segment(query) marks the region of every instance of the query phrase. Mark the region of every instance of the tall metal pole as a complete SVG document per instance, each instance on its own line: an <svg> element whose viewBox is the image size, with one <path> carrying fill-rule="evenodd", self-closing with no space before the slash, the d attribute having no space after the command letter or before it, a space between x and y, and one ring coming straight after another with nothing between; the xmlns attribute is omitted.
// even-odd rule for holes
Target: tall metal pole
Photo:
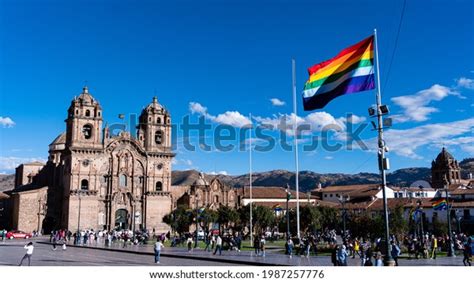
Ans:
<svg viewBox="0 0 474 282"><path fill-rule="evenodd" d="M448 188L448 184L446 180L445 185L445 190L446 194L445 197L447 205L447 213L448 233L448 252L447 256L450 257L455 257L453 246L452 232L451 225L451 220L449 199Z"/></svg>
<svg viewBox="0 0 474 282"><path fill-rule="evenodd" d="M345 201L346 201L344 197L342 201L343 211L343 239L342 237L344 244L346 241L346 232L347 234L346 227L346 216Z"/></svg>
<svg viewBox="0 0 474 282"><path fill-rule="evenodd" d="M81 206L81 202L80 191L78 194L79 203L78 208L78 224L77 229L79 233L80 231L80 220Z"/></svg>
<svg viewBox="0 0 474 282"><path fill-rule="evenodd" d="M39 199L38 202L38 217L37 232L40 233L40 229L41 213L41 199Z"/></svg>
<svg viewBox="0 0 474 282"><path fill-rule="evenodd" d="M374 39L375 49L376 69L377 85L376 98L377 111L378 131L378 158L379 168L381 176L383 193L383 207L385 228L386 254L384 261L385 266L394 265L393 257L392 259L391 255L391 248L390 239L389 222L387 202L386 187L385 159L385 146L383 138L383 124L381 108L382 102L381 104L380 78L379 63L378 52L377 35L377 31L378 30L374 29Z"/></svg>
<svg viewBox="0 0 474 282"><path fill-rule="evenodd" d="M289 185L287 183L287 189L285 190L286 194L286 212L287 230L287 239L289 239L291 237L290 230L289 210L289 201L291 197L291 193L289 189L290 189Z"/></svg>
<svg viewBox="0 0 474 282"><path fill-rule="evenodd" d="M299 197L299 167L298 154L297 131L297 115L296 92L296 80L295 61L296 60L292 59L292 81L293 103L293 110L294 118L293 122L294 142L295 164L296 169L295 174L296 197L296 207L297 229L297 234L298 242L300 239L300 220Z"/></svg>
<svg viewBox="0 0 474 282"><path fill-rule="evenodd" d="M195 241L194 248L197 248L198 242L198 218L199 214L198 205L198 198L197 191L195 191L195 205L196 215L195 219L196 223L196 236Z"/></svg>
<svg viewBox="0 0 474 282"><path fill-rule="evenodd" d="M253 199L252 198L252 181L253 183L252 174L252 128L253 126L251 122L250 126L249 135L249 176L250 204L249 202L250 210L250 231L249 229L250 235L250 246L254 247L253 246L253 215L252 208L253 210L252 203ZM250 120L251 121L252 121L251 114L249 114Z"/></svg>

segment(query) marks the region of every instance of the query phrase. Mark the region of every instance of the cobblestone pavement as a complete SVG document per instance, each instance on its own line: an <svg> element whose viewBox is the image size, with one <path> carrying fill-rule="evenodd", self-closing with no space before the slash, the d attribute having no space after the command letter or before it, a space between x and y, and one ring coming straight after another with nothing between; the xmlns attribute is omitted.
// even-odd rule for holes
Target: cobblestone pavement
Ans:
<svg viewBox="0 0 474 282"><path fill-rule="evenodd" d="M153 245L128 245L124 247L122 243L115 243L111 247L107 247L100 243L95 243L79 247L69 246L66 251L61 250L60 245L56 251L52 251L51 245L47 245L47 240L37 239L33 261L33 265L103 265L107 266L120 265L153 265ZM332 266L330 256L310 256L309 258L298 256L289 257L274 250L267 251L265 257L257 256L253 252L247 251L238 252L234 251L223 251L221 255L214 255L210 252L206 252L201 249L196 249L189 252L184 248L177 247L173 248L166 248L162 253L161 261L163 265L183 266L188 265L254 265L258 264L267 265L321 266ZM24 253L23 245L26 243L22 239L0 243L0 265L17 265ZM414 260L399 259L400 266L462 266L462 255L454 258L441 257L435 260L423 259ZM357 257L355 259L349 258L347 263L351 266L360 266L360 261Z"/></svg>
<svg viewBox="0 0 474 282"><path fill-rule="evenodd" d="M51 245L40 244L36 242L31 264L33 266L132 266L155 265L153 255L112 252L98 249L86 249L69 247L64 252L59 245L57 250L53 251ZM0 266L14 266L18 265L25 252L24 246L28 241L18 239L5 242L5 243L0 242ZM160 265L169 266L194 266L198 265L203 266L222 266L233 265L232 263L222 262L223 263L207 261L183 259L179 258L165 257L161 257L161 261ZM27 265L27 260L22 264Z"/></svg>

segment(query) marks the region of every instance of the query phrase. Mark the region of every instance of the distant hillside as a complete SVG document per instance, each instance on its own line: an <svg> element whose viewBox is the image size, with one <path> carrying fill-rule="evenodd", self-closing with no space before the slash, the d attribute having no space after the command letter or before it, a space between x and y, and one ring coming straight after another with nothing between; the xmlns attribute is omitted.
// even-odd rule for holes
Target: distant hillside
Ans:
<svg viewBox="0 0 474 282"><path fill-rule="evenodd" d="M371 173L344 174L340 173L334 173L322 174L310 171L300 171L299 180L301 191L306 191L316 188L320 182L323 187L334 185L368 184L381 182L379 174ZM266 172L257 172L253 174L253 184L256 186L284 186L288 183L294 189L295 177L295 173L284 170L275 170ZM424 180L429 181L431 174L430 169L426 168L408 168L395 171L387 175L388 184L399 186L407 186L418 180ZM200 173L192 169L188 171L173 171L172 175L173 185L191 185L198 177ZM240 176L219 175L215 176L211 175L204 175L207 180L217 177L222 181L233 187L241 187L248 185L249 177L248 173Z"/></svg>
<svg viewBox="0 0 474 282"><path fill-rule="evenodd" d="M323 187L335 185L370 184L381 182L379 174L373 173L359 173L355 174L329 173L322 174L311 171L300 171L299 180L301 191L306 191L314 189L320 182ZM387 174L387 180L388 184L396 186L408 186L418 180L425 180L429 182L431 178L431 172L429 168L421 167L417 168L406 168L397 170ZM294 190L295 178L295 173L284 170L274 170L265 172L257 172L253 174L253 184L256 186L284 186L288 183ZM172 171L172 185L191 185L199 176L199 172L195 170L188 170L184 171ZM249 175L247 174L235 176L225 175L205 175L205 179L209 181L215 177L227 184L234 187L241 187L248 185ZM0 175L0 191L6 191L14 188L14 174L10 175ZM469 172L474 173L474 158L468 158L459 163L462 169L463 178L466 178Z"/></svg>
<svg viewBox="0 0 474 282"><path fill-rule="evenodd" d="M471 173L474 177L474 158L465 158L467 159L463 159L459 164L461 168L461 177L465 179L468 178L468 174Z"/></svg>
<svg viewBox="0 0 474 282"><path fill-rule="evenodd" d="M6 191L11 190L14 188L15 176L14 174L8 174L10 175L4 174L0 174L0 191Z"/></svg>

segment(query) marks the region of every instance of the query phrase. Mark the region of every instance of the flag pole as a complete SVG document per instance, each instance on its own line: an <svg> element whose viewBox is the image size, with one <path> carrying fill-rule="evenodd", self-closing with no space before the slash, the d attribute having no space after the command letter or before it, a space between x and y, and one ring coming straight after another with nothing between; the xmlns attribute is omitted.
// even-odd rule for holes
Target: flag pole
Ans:
<svg viewBox="0 0 474 282"><path fill-rule="evenodd" d="M386 165L387 161L385 157L385 152L386 148L385 143L383 139L383 124L381 106L382 106L381 99L380 80L379 63L378 52L377 31L378 30L374 29L374 36L376 67L377 89L376 94L376 98L378 129L377 127L378 135L378 163L382 181L383 201L384 222L385 226L386 256L385 254L384 264L387 266L392 266L395 264L391 255L390 234L389 225L388 211L386 189Z"/></svg>
<svg viewBox="0 0 474 282"><path fill-rule="evenodd" d="M300 241L300 220L299 197L299 166L298 155L297 132L297 115L296 92L296 86L295 61L296 60L292 59L292 81L293 103L293 109L294 117L293 123L294 141L295 163L296 170L295 175L296 197L296 206L297 226L297 237Z"/></svg>
<svg viewBox="0 0 474 282"><path fill-rule="evenodd" d="M249 202L250 208L250 231L249 229L250 235L250 246L254 247L253 246L253 225L252 200L253 202L252 195L252 181L253 183L252 174L252 129L253 125L251 122L250 126L249 135L249 176L250 204ZM249 116L250 121L252 121L252 118L250 113Z"/></svg>

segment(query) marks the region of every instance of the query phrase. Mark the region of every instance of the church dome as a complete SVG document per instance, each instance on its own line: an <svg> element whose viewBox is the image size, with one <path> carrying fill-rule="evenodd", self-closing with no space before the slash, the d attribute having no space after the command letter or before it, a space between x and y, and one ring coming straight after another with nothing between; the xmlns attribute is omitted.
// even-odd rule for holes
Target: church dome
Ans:
<svg viewBox="0 0 474 282"><path fill-rule="evenodd" d="M443 147L441 152L438 155L436 159L436 162L445 162L450 160L454 160L454 157Z"/></svg>
<svg viewBox="0 0 474 282"><path fill-rule="evenodd" d="M195 186L207 186L210 184L204 179L204 175L201 171L199 174L199 178L192 184Z"/></svg>
<svg viewBox="0 0 474 282"><path fill-rule="evenodd" d="M74 101L80 103L78 104L84 105L99 106L99 104L97 100L95 100L93 96L89 93L88 88L89 87L85 86L84 85L82 93L76 98L75 97Z"/></svg>
<svg viewBox="0 0 474 282"><path fill-rule="evenodd" d="M159 103L158 102L157 97L155 96L152 101L145 109L145 111L153 113L164 112L162 111L166 112L166 109Z"/></svg>

